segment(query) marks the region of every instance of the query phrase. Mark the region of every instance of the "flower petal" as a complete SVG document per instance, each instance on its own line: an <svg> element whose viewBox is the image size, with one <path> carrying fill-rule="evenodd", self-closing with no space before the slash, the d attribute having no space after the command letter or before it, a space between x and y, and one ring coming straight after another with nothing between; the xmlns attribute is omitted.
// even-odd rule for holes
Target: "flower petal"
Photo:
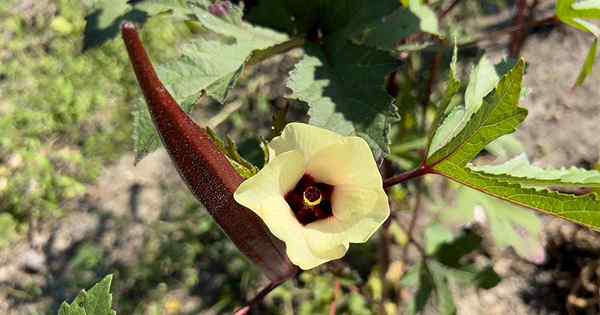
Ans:
<svg viewBox="0 0 600 315"><path fill-rule="evenodd" d="M332 209L335 217L343 221L349 221L356 220L356 218L363 216L368 212L373 210L375 204L378 198L378 191L375 189L370 189L348 184L346 185L339 185L335 186L332 196ZM382 190L380 186L378 190Z"/></svg>
<svg viewBox="0 0 600 315"><path fill-rule="evenodd" d="M344 185L350 185L359 186L365 188L382 188L382 179L371 151L365 140L359 137L344 137L341 143L331 145L314 155L314 157L308 161L306 168L306 172L311 175L318 181L322 181L333 186Z"/></svg>
<svg viewBox="0 0 600 315"><path fill-rule="evenodd" d="M243 182L234 194L235 200L239 203L255 212L263 221L275 237L286 243L286 252L291 262L305 270L313 268L330 260L337 259L345 254L347 247L340 245L332 247L328 252L318 255L313 252L302 235L304 228L297 220L284 198L284 194L295 186L304 173L304 157L298 150L293 150L278 155L257 174Z"/></svg>
<svg viewBox="0 0 600 315"><path fill-rule="evenodd" d="M348 245L340 244L342 245L335 246L326 251L319 253L315 252L308 245L307 241L302 236L296 236L296 238L287 242L286 243L286 252L290 260L291 261L302 269L307 270L329 261L338 259L344 256L348 249Z"/></svg>
<svg viewBox="0 0 600 315"><path fill-rule="evenodd" d="M269 144L269 149L273 152L275 156L291 150L298 150L302 152L306 161L308 161L317 153L323 149L333 144L340 143L344 137L331 131L306 124L300 123L288 123L280 136L274 138Z"/></svg>
<svg viewBox="0 0 600 315"><path fill-rule="evenodd" d="M280 155L274 158L271 162L267 164L254 176L246 180L239 186L234 194L234 199L239 203L255 212L260 216L261 214L255 209L261 209L262 202L270 197L279 196L281 197L293 188L304 174L304 159L299 150L293 150Z"/></svg>

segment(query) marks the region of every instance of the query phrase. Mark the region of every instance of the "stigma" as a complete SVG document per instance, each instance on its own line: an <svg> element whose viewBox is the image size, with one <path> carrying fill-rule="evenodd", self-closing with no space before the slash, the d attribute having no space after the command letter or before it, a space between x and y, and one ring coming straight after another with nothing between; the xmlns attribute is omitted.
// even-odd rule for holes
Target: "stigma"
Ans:
<svg viewBox="0 0 600 315"><path fill-rule="evenodd" d="M317 187L313 186L309 186L304 190L303 194L303 198L304 204L308 207L312 207L316 206L320 204L322 200L322 196L321 192Z"/></svg>
<svg viewBox="0 0 600 315"><path fill-rule="evenodd" d="M296 218L303 226L319 220L325 219L333 215L331 202L331 198L334 188L333 186L316 181L312 176L305 174L291 191L287 192L284 197L286 201L289 205Z"/></svg>

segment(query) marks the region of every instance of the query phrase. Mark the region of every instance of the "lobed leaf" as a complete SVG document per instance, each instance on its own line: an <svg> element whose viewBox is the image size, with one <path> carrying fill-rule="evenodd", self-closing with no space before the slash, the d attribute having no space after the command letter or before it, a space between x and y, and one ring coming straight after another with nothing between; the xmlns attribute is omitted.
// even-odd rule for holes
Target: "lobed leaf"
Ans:
<svg viewBox="0 0 600 315"><path fill-rule="evenodd" d="M241 8L230 4L224 10L226 14L222 16L217 16L209 11L211 7L211 2L196 0L190 10L208 33L204 38L194 40L183 47L181 56L175 60L157 67L158 76L171 94L187 113L191 112L194 108L199 95L204 93L222 103L226 102L230 92L249 62L255 63L272 55L279 52L281 44L286 42L287 37L278 33L258 27L254 27L243 21ZM134 115L135 119L134 138L137 162L146 155L159 147L160 142L153 128L147 109L143 106L139 106Z"/></svg>
<svg viewBox="0 0 600 315"><path fill-rule="evenodd" d="M531 187L545 186L554 187L583 187L600 188L600 172L595 170L587 170L575 167L555 169L545 169L531 165L526 155L522 154L504 163L497 165L475 166L468 166L472 170L481 173L481 175L499 180Z"/></svg>
<svg viewBox="0 0 600 315"><path fill-rule="evenodd" d="M526 117L527 111L517 105L520 96L522 79L525 65L522 61L500 81L494 93L484 100L480 106L474 106L469 109L452 110L436 133L432 142L427 160L427 165L434 165L443 160L450 160L459 165L465 165L473 159L485 146L501 136L514 132L518 126ZM464 124L463 128L444 128L444 126L453 126L457 124ZM461 110L467 114L460 115L460 120L456 117ZM465 123L461 118L466 116L470 118ZM436 137L441 139L436 142ZM474 100L474 104L479 103ZM452 137L452 133L457 135Z"/></svg>
<svg viewBox="0 0 600 315"><path fill-rule="evenodd" d="M545 173L532 167L524 167L528 173L523 176L503 172L503 167L486 169L497 174L489 174L472 168L467 165L487 145L501 136L514 132L526 116L527 111L518 105L525 65L521 60L507 75L502 78L494 92L485 98L482 105L456 137L427 158L425 165L435 172L464 185L509 202L569 220L596 229L600 229L600 200L595 193L580 196L541 189L549 186L574 185L595 186L596 173L583 172L574 170ZM533 184L544 187L528 188Z"/></svg>
<svg viewBox="0 0 600 315"><path fill-rule="evenodd" d="M376 152L389 152L389 135L390 123L393 119L394 109L391 97L386 93L384 85L385 76L395 68L394 60L386 53L373 49L357 46L345 40L341 40L334 43L330 43L323 48L315 45L306 45L306 54L291 73L287 85L292 91L291 97L307 103L309 107L310 124L329 129L344 135L355 134L365 138Z"/></svg>
<svg viewBox="0 0 600 315"><path fill-rule="evenodd" d="M89 291L83 290L77 296L71 304L63 302L58 312L59 315L116 315L115 311L111 309L112 301L112 296L110 292L110 288L112 280L112 275L108 275L102 280L93 286Z"/></svg>

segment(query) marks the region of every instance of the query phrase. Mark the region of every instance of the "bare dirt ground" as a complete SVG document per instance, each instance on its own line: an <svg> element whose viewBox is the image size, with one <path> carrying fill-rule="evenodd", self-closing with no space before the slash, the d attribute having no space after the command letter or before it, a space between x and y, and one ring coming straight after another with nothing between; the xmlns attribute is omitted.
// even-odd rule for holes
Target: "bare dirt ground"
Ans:
<svg viewBox="0 0 600 315"><path fill-rule="evenodd" d="M54 289L69 270L66 259L78 242L92 238L111 248L106 259L131 263L135 261L144 231L156 220L168 197L161 193L161 187L168 185L184 188L164 151L160 150L145 158L137 167L133 167L133 156L127 155L106 170L98 182L90 188L86 199L78 201L81 211L74 213L57 223L44 228L35 237L31 248L26 241L0 252L0 314L34 314L37 307L50 303L51 298L65 298ZM589 167L597 163L600 149L600 77L597 70L583 87L572 92L570 88L585 57L591 38L578 32L560 28L549 33L530 36L522 54L529 64L526 85L531 92L522 104L529 109L529 116L518 134L532 160L538 165L549 166L575 165ZM500 285L488 291L455 290L460 314L563 314L568 310L565 306L569 301L574 314L595 314L599 312L595 294L589 292L599 278L595 273L600 259L600 235L557 219L545 218L546 262L539 266L522 260L509 251L494 254L495 268L504 278ZM49 298L14 305L6 294L15 294L32 286L39 286ZM119 221L124 218L133 219L126 229L119 228ZM201 303L193 299L190 304Z"/></svg>

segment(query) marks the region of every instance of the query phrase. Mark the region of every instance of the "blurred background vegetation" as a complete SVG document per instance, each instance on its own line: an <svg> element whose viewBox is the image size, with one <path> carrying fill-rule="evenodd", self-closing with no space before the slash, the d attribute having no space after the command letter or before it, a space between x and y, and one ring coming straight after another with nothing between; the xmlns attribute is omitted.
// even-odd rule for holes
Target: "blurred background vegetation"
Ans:
<svg viewBox="0 0 600 315"><path fill-rule="evenodd" d="M217 314L230 312L265 282L258 271L245 260L183 186L164 151L155 152L134 167L132 113L141 96L120 39L93 48L83 41L87 16L94 12L94 1L56 0L0 0L0 314L53 314L61 302L113 272L114 304L120 314ZM399 224L391 223L367 244L353 245L346 259L309 271L273 292L261 308L261 314L328 314L334 309L339 314L396 314L399 304L413 299L414 292L404 289L416 281L407 270L404 260L398 259L406 243L406 234ZM564 312L563 302L580 277L580 269L599 258L598 236L565 224L555 228L559 234L548 233L547 259L529 248L514 248L514 253L498 254L509 245L494 243L503 238L500 230L486 231L465 223L469 228L456 237L437 225L429 229L428 243L476 240L470 258L479 268L493 263L495 269L514 287L501 287L488 302L468 302L478 291L463 299L474 315L504 297L516 314L534 310L551 314ZM193 116L236 140L241 152L254 163L262 163L256 136L268 136L273 112L282 106L277 97L285 94L281 82L301 53L295 51L253 67L235 90L233 99L224 106L205 100ZM155 64L174 58L179 44L191 35L187 27L164 15L147 20L142 36ZM408 169L420 160L415 150L425 145L421 136L409 134L419 117L410 113L416 109L401 105L402 121L395 126L394 163ZM512 1L465 1L452 21L466 21L456 27L462 31L490 16L499 16L490 24L509 22ZM447 192L457 188L437 181L426 204L431 210L434 223L452 200L455 208L469 208L479 196L460 191L458 195ZM405 220L414 202L406 197L415 193L414 185L393 190L399 221ZM433 57L426 54L410 59L404 66L405 82L423 81L423 58ZM535 304L547 298L547 292L535 287L549 284L555 279L567 281L552 288L560 297L555 308ZM517 139L509 139L488 150L496 156L524 149ZM598 158L578 151L568 163L589 166L596 163ZM467 49L461 57L472 63L480 51ZM303 107L293 106L290 117L303 117ZM535 131L524 136L536 151ZM403 102L410 105L418 95L407 93ZM533 214L533 230L542 229ZM581 62L581 57L571 68L572 76ZM570 266L562 257L576 257ZM589 91L576 97L590 99ZM489 200L489 207L503 208ZM549 36L549 30L541 30L541 36ZM508 258L512 267L505 270Z"/></svg>

